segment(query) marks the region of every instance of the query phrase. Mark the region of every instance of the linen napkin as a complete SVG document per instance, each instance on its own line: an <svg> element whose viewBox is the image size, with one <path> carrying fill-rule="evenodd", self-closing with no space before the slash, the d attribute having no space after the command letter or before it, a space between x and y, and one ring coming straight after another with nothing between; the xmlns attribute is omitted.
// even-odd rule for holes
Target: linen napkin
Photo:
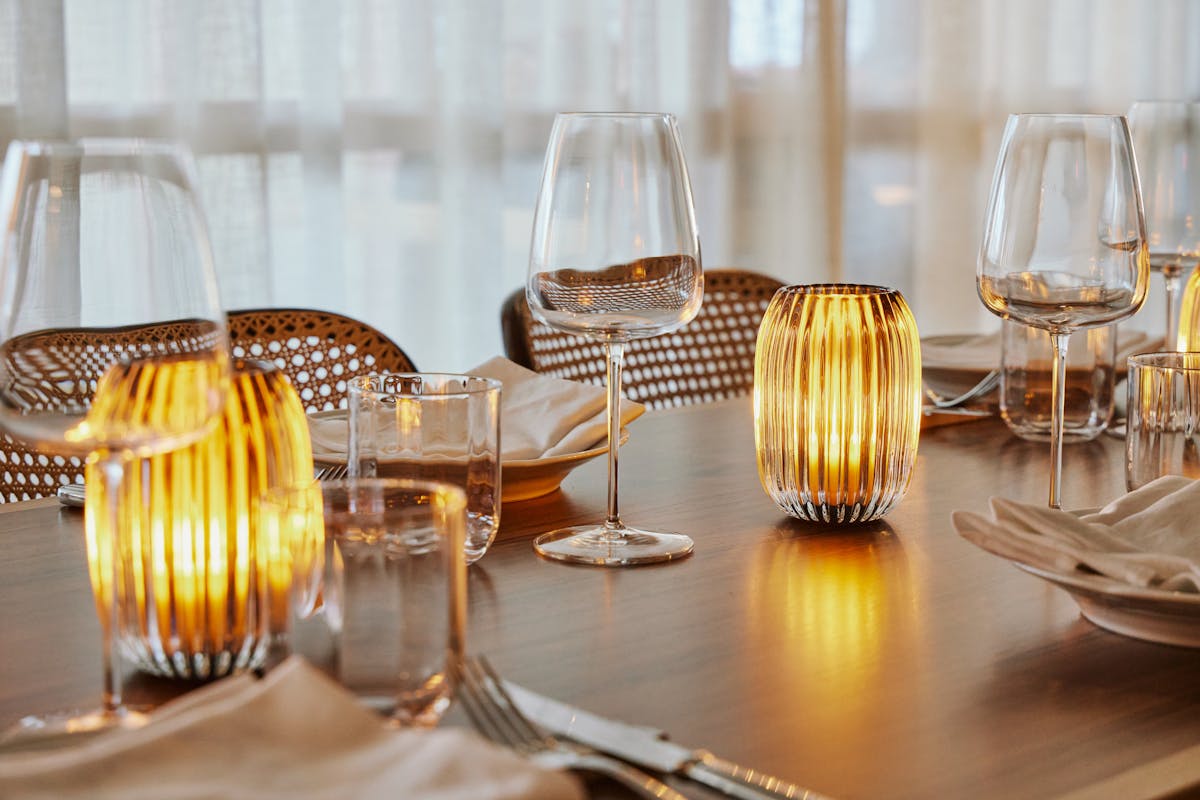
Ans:
<svg viewBox="0 0 1200 800"><path fill-rule="evenodd" d="M472 375L496 379L504 385L501 395L501 458L503 462L544 458L584 451L601 444L607 440L606 391L604 387L551 377L534 372L502 357L495 357L466 372ZM348 434L348 413L342 412L308 418L314 456L346 457ZM629 424L646 410L641 404L621 399L621 425Z"/></svg>
<svg viewBox="0 0 1200 800"><path fill-rule="evenodd" d="M143 728L114 730L56 750L0 754L0 796L7 800L53 798L188 800L202 798L318 800L338 798L393 800L406 796L434 800L504 800L556 798L583 800L583 789L571 774L543 769L462 729L392 731L380 718L359 705L352 695L294 655L260 680L248 675L224 679L161 707Z"/></svg>
<svg viewBox="0 0 1200 800"><path fill-rule="evenodd" d="M938 337L921 341L922 364L924 368L955 370L988 371L999 368L1001 357L1001 333L997 332L966 337L952 344L946 343ZM1135 353L1153 351L1161 346L1161 340L1139 330L1118 328L1117 357L1116 369L1120 373L1124 373L1126 357Z"/></svg>
<svg viewBox="0 0 1200 800"><path fill-rule="evenodd" d="M991 518L964 511L953 512L952 521L959 534L980 547L1002 557L1061 574L1082 570L1097 573L1134 586L1200 594L1200 534L1196 530L1196 520L1200 518L1200 481L1178 476L1164 476L1111 502L1098 512L1082 515L1001 498L990 499Z"/></svg>

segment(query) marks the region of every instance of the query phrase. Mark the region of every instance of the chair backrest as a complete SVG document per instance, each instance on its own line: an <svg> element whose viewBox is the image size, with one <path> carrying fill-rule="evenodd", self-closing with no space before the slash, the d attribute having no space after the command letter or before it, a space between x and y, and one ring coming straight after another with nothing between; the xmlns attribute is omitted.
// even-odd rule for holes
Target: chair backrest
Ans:
<svg viewBox="0 0 1200 800"><path fill-rule="evenodd" d="M226 317L233 357L271 361L285 372L297 390L308 413L346 406L348 380L362 373L415 371L415 365L399 346L370 325L333 312L291 308L229 311ZM33 449L5 434L0 434L0 502L26 500L53 494L58 485L83 481L82 459ZM96 332L54 331L35 334L39 357L52 353L49 363L101 364L94 355L98 347L144 351L163 339L165 323ZM93 389L100 376L98 365L80 387ZM39 392L49 391L39 382L36 386Z"/></svg>
<svg viewBox="0 0 1200 800"><path fill-rule="evenodd" d="M754 355L758 326L771 298L784 283L765 275L735 268L705 270L704 302L696 318L676 331L656 337L634 340L628 345L622 384L626 396L654 408L713 401L750 393L752 388ZM501 321L506 357L537 372L601 385L606 374L605 349L600 343L552 329L532 317L522 288L508 297L501 310Z"/></svg>
<svg viewBox="0 0 1200 800"><path fill-rule="evenodd" d="M326 311L287 308L230 311L227 315L232 352L235 357L271 361L286 373L299 394L307 413L347 407L347 383L350 378L375 372L412 372L416 369L411 359L398 345L375 328L352 318Z"/></svg>

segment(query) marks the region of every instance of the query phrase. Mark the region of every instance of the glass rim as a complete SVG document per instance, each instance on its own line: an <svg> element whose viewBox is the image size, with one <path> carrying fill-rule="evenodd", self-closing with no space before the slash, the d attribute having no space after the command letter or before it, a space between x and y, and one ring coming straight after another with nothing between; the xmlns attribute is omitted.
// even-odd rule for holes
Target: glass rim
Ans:
<svg viewBox="0 0 1200 800"><path fill-rule="evenodd" d="M842 282L824 282L826 283L796 284L783 286L777 291L792 294L804 294L820 296L841 297L860 297L894 295L900 294L899 290L894 288L875 284L865 284Z"/></svg>
<svg viewBox="0 0 1200 800"><path fill-rule="evenodd" d="M355 376L347 382L348 394L430 399L443 398L460 398L483 395L502 391L503 383L498 379L464 373L422 372L391 372ZM437 384L430 393L377 388L369 386L369 382L389 378L435 380ZM440 387L454 380L462 381L463 386L452 391L447 391Z"/></svg>
<svg viewBox="0 0 1200 800"><path fill-rule="evenodd" d="M657 118L662 119L675 119L674 113L670 112L636 111L561 111L556 113L556 117L585 117L608 118L651 119Z"/></svg>
<svg viewBox="0 0 1200 800"><path fill-rule="evenodd" d="M1126 361L1129 369L1137 368L1144 370L1175 370L1183 372L1200 372L1200 351L1157 351L1159 352L1141 353L1128 356Z"/></svg>
<svg viewBox="0 0 1200 800"><path fill-rule="evenodd" d="M1125 118L1124 114L1103 113L1091 112L1015 112L1008 115L1010 119L1037 118L1085 119L1097 119L1120 120Z"/></svg>

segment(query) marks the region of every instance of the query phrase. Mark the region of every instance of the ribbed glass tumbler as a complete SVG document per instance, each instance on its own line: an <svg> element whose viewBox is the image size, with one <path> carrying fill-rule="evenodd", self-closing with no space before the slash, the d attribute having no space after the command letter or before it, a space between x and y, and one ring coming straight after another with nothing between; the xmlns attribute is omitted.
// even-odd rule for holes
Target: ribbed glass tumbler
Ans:
<svg viewBox="0 0 1200 800"><path fill-rule="evenodd" d="M803 520L836 523L866 522L883 516L902 498L908 487L917 450L921 415L921 371L919 338L914 318L900 292L888 288L848 284L785 286L774 295L760 326L755 357L754 410L758 472L765 492L788 514Z"/></svg>

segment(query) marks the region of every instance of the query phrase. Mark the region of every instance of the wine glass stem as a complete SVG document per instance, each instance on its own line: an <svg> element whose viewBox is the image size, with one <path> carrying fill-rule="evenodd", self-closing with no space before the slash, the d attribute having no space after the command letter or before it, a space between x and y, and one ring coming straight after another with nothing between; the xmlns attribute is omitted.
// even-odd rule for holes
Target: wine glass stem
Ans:
<svg viewBox="0 0 1200 800"><path fill-rule="evenodd" d="M118 539L120 519L120 492L124 478L125 466L121 458L110 453L102 456L97 463L98 470L103 480L103 503L107 527L107 543L98 536L97 545L102 548L106 543L109 551L110 569L107 578L109 585L106 607L100 610L102 621L102 650L104 685L103 706L106 714L118 715L122 706L123 677L120 658L114 653L114 643L120 615L120 545ZM103 591L97 591L98 598L104 598Z"/></svg>
<svg viewBox="0 0 1200 800"><path fill-rule="evenodd" d="M1053 347L1052 403L1051 436L1052 460L1050 481L1049 504L1051 508L1061 508L1062 449L1065 413L1065 389L1066 365L1069 337L1068 333L1053 332L1051 335Z"/></svg>
<svg viewBox="0 0 1200 800"><path fill-rule="evenodd" d="M609 447L608 458L608 508L605 526L610 532L619 532L623 527L619 513L618 484L618 457L621 415L620 410L622 365L625 346L624 342L608 342L607 347L607 414Z"/></svg>
<svg viewBox="0 0 1200 800"><path fill-rule="evenodd" d="M1164 270L1163 274L1166 297L1166 335L1164 341L1164 351L1177 351L1178 324L1175 317L1176 301L1180 279L1179 274L1172 270Z"/></svg>

